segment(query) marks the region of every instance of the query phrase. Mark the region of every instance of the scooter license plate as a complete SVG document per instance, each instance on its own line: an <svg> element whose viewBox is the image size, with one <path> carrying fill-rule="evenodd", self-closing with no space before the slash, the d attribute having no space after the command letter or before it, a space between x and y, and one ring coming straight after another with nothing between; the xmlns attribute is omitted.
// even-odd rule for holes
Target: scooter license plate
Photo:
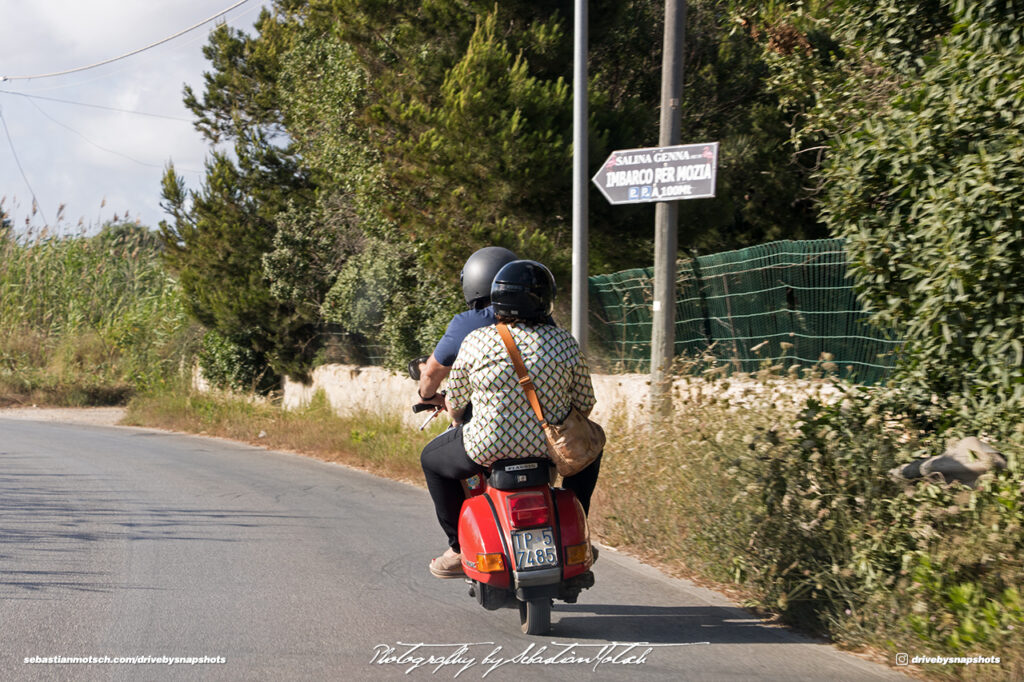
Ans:
<svg viewBox="0 0 1024 682"><path fill-rule="evenodd" d="M558 564L558 560L554 536L552 527L513 531L512 536L513 551L515 556L515 565L517 570L554 566Z"/></svg>

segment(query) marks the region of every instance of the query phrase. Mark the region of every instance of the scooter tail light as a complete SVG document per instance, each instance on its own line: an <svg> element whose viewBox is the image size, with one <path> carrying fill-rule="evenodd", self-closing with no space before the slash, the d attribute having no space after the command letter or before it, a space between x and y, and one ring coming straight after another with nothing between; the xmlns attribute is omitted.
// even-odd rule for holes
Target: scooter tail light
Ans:
<svg viewBox="0 0 1024 682"><path fill-rule="evenodd" d="M507 500L510 522L513 527L521 528L547 525L551 523L550 509L546 496L541 492L531 492L509 496Z"/></svg>

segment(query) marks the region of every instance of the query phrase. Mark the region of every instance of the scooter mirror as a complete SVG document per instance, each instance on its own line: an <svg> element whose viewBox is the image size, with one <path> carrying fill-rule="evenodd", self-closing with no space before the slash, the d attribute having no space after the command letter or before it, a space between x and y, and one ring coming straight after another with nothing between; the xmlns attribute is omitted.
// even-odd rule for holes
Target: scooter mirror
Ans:
<svg viewBox="0 0 1024 682"><path fill-rule="evenodd" d="M420 365L427 362L430 356L419 356L421 357L414 358L410 360L407 366L408 373L411 379L418 382L421 376L420 369Z"/></svg>

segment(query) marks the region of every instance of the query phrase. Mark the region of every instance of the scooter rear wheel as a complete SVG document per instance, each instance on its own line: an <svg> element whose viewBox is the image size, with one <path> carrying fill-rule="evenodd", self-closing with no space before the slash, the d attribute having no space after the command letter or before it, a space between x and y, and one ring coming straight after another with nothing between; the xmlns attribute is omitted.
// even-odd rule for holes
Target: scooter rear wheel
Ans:
<svg viewBox="0 0 1024 682"><path fill-rule="evenodd" d="M519 602L519 608L522 632L531 635L545 635L551 630L551 612L552 604L550 599L545 598Z"/></svg>

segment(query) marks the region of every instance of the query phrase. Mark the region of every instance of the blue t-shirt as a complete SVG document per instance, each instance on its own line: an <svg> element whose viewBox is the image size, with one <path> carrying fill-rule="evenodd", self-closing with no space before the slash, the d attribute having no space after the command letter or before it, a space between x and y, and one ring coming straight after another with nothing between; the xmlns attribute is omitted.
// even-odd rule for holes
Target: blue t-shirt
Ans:
<svg viewBox="0 0 1024 682"><path fill-rule="evenodd" d="M437 345L433 353L434 357L441 366L450 367L454 364L463 340L474 330L496 324L496 318L492 307L488 306L482 309L472 309L455 315L449 324L442 338Z"/></svg>
<svg viewBox="0 0 1024 682"><path fill-rule="evenodd" d="M497 322L493 307L489 305L482 309L472 309L455 315L447 328L445 333L433 352L434 357L440 365L450 368L454 364L463 341L469 334L477 329L493 325ZM552 317L548 316L546 320L547 324L556 325Z"/></svg>

